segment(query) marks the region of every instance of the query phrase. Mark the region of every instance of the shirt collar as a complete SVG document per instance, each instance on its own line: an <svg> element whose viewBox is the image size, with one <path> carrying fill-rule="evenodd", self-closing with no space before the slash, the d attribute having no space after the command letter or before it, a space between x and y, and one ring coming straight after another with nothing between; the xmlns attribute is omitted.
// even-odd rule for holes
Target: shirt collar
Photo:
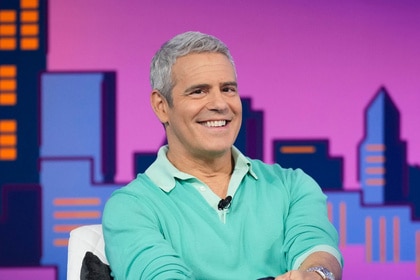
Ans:
<svg viewBox="0 0 420 280"><path fill-rule="evenodd" d="M174 188L176 184L176 178L181 180L185 180L190 179L195 177L179 170L168 160L166 155L168 150L168 144L160 148L158 152L156 160L148 167L145 173L156 185L166 192L170 192ZM253 172L252 167L251 161L240 152L237 148L233 146L232 149L232 153L235 163L234 173L235 171L244 169L248 170L244 173L248 173L256 179L258 179L257 175Z"/></svg>

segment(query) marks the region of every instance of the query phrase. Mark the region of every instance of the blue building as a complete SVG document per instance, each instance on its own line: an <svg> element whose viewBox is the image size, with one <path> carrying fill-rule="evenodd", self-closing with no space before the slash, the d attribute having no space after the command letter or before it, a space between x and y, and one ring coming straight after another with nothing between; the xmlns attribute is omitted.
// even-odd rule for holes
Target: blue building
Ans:
<svg viewBox="0 0 420 280"><path fill-rule="evenodd" d="M42 241L42 264L47 266L56 265L58 270L59 279L66 279L67 251L69 232L76 227L87 224L101 224L102 211L105 203L112 192L121 186L114 183L115 167L115 128L115 73L111 72L48 72L42 74L40 91L41 115L40 180L42 187Z"/></svg>
<svg viewBox="0 0 420 280"><path fill-rule="evenodd" d="M408 194L408 173L406 143L400 139L400 118L398 110L385 88L381 88L366 109L365 114L365 133L364 137L359 145L359 178L364 197L364 203L369 204L386 204L407 202Z"/></svg>
<svg viewBox="0 0 420 280"><path fill-rule="evenodd" d="M45 0L21 0L0 1L0 205L8 205L0 217L0 249L8 254L0 254L0 266L32 266L39 265L42 252L40 247L41 239L41 209L38 161L39 156L38 141L39 136L37 126L39 115L38 100L39 74L46 69L47 37L47 5ZM25 213L22 213L22 205L25 205Z"/></svg>
<svg viewBox="0 0 420 280"><path fill-rule="evenodd" d="M350 245L364 245L365 249L365 260L367 263L374 262L395 262L406 261L413 262L419 260L420 256L420 223L411 219L411 208L409 204L393 205L367 205L363 203L363 191L328 191L324 193L328 196L328 208L330 219L339 232L340 240L340 246L344 247ZM420 267L416 267L418 272Z"/></svg>
<svg viewBox="0 0 420 280"><path fill-rule="evenodd" d="M274 162L278 163L285 168L299 168L314 178L323 190L339 190L343 189L343 161L342 157L331 157L329 154L329 141L326 139L308 139L300 140L274 140L273 147L273 154Z"/></svg>
<svg viewBox="0 0 420 280"><path fill-rule="evenodd" d="M263 160L264 134L263 117L265 116L261 110L256 110L252 109L252 100L249 98L242 98L242 122L240 130L237 139L234 144L238 149L246 155L252 158Z"/></svg>

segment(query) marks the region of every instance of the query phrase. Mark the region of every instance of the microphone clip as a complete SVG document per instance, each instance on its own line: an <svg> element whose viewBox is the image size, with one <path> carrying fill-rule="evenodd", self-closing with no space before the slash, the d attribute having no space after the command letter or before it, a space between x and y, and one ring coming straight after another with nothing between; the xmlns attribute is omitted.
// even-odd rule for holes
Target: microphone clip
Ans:
<svg viewBox="0 0 420 280"><path fill-rule="evenodd" d="M227 196L225 199L221 199L218 204L218 210L224 210L229 208L231 204L232 197L231 196Z"/></svg>

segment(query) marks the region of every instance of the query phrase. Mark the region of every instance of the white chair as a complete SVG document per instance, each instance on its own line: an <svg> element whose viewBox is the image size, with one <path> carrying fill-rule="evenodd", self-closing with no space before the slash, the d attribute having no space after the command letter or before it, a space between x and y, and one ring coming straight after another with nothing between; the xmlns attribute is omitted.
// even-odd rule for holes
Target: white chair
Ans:
<svg viewBox="0 0 420 280"><path fill-rule="evenodd" d="M67 278L67 280L79 280L81 271L82 263L83 260L87 251L89 251L96 255L104 264L109 264L107 259L105 255L104 242L101 224L95 224L93 225L88 225L82 226L72 230L70 234L68 246Z"/></svg>

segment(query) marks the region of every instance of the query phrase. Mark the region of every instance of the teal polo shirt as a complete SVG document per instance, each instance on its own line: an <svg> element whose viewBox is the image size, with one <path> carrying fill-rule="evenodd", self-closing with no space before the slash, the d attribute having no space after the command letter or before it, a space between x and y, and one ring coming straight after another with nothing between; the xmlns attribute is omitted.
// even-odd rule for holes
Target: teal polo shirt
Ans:
<svg viewBox="0 0 420 280"><path fill-rule="evenodd" d="M314 180L300 170L285 169L276 164L269 165L257 160L252 160L242 155L234 146L232 152L235 163L227 194L232 197L230 208L218 211L217 206L220 200L205 184L196 178L175 168L166 157L167 145L159 150L157 159L147 170L126 186L114 192L106 204L103 216L103 226L107 257L114 275L116 279L255 279L282 274L291 269L297 269L303 260L313 251L326 251L334 255L340 263L342 259L337 247L338 237L336 230L327 219L326 197Z"/></svg>
<svg viewBox="0 0 420 280"><path fill-rule="evenodd" d="M226 215L229 209L222 211L217 210L221 198L214 193L207 185L191 175L180 171L170 163L166 156L168 150L168 146L162 146L158 153L157 159L145 172L148 177L158 186L164 191L168 193L176 186L176 180L184 181L193 186L203 197L208 203L218 214L222 222L225 222ZM257 180L258 178L256 174L252 171L251 163L236 147L232 147L232 153L233 159L235 163L231 178L229 183L227 195L233 197L241 182L245 175L248 173Z"/></svg>

